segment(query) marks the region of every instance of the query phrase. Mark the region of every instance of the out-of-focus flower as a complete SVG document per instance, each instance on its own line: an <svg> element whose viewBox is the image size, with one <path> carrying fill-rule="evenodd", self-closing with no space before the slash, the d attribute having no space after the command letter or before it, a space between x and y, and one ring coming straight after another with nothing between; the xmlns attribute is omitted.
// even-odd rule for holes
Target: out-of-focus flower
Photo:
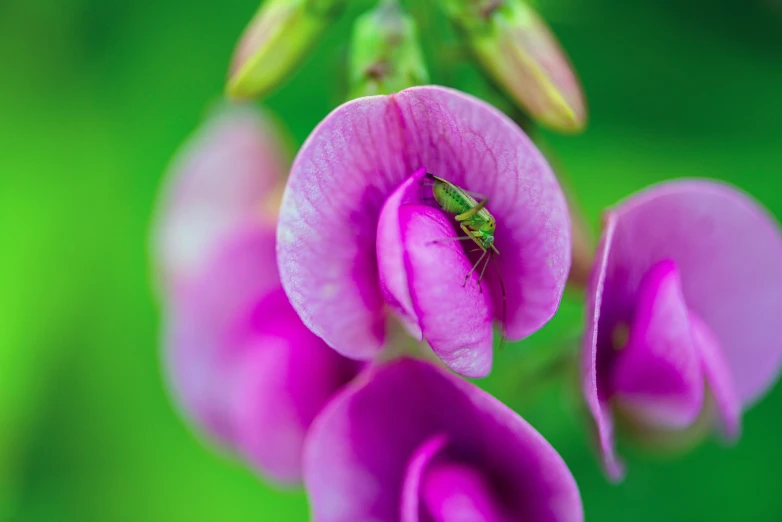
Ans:
<svg viewBox="0 0 782 522"><path fill-rule="evenodd" d="M351 98L397 92L409 87L429 83L429 77L419 45L415 21L404 13L396 0L383 0L374 10L358 18L355 22L351 45L351 59L350 70Z"/></svg>
<svg viewBox="0 0 782 522"><path fill-rule="evenodd" d="M462 29L466 39L481 64L497 83L501 85L512 98L534 118L541 123L555 130L570 132L581 130L586 123L586 105L580 84L567 57L544 20L524 0L440 0L452 20Z"/></svg>
<svg viewBox="0 0 782 522"><path fill-rule="evenodd" d="M557 310L570 265L570 225L564 196L546 161L522 131L511 121L489 105L459 92L438 87L415 87L394 95L357 99L338 108L318 126L297 155L283 200L278 231L278 258L283 286L304 323L339 352L353 358L370 359L383 347L388 307L396 313L414 337L427 339L437 355L451 368L465 376L480 377L490 372L492 356L492 320L504 321L503 330L509 339L521 339L543 326ZM423 169L460 187L487 196L487 207L496 219L497 272L490 266L480 286L477 271L464 280L478 253L466 255L464 249L473 249L473 242L455 241L457 230L455 217L440 211L431 201L432 188L426 186ZM503 303L498 271L503 280L508 302Z"/></svg>
<svg viewBox="0 0 782 522"><path fill-rule="evenodd" d="M334 393L358 372L358 364L335 353L302 324L280 287L276 265L275 240L276 210L286 164L281 146L268 122L249 108L230 108L219 113L184 149L168 174L168 186L161 199L159 216L155 226L156 260L163 283L164 328L167 369L176 397L188 415L221 443L245 457L266 476L283 483L295 483L301 479L301 450L305 434L313 418Z"/></svg>
<svg viewBox="0 0 782 522"><path fill-rule="evenodd" d="M203 274L210 259L233 234L240 234L242 229L257 227L259 222L272 226L276 223L282 184L290 163L289 156L272 123L247 107L225 106L219 108L177 154L169 169L157 210L156 224L153 230L154 257L166 295L185 293Z"/></svg>
<svg viewBox="0 0 782 522"><path fill-rule="evenodd" d="M604 233L593 268L588 295L588 312L582 366L585 399L597 429L599 448L608 475L616 480L623 476L623 466L614 452L614 419L645 442L668 445L694 443L717 424L728 441L739 437L741 411L757 401L777 378L782 360L782 345L776 329L782 308L782 237L775 221L749 197L726 185L705 181L690 180L664 183L635 194L606 213Z"/></svg>
<svg viewBox="0 0 782 522"><path fill-rule="evenodd" d="M235 51L228 77L227 93L233 98L242 99L264 96L283 82L305 57L307 53L345 5L348 0L265 0L244 32Z"/></svg>
<svg viewBox="0 0 782 522"><path fill-rule="evenodd" d="M476 520L495 522L514 520L537 522L577 522L583 520L583 510L577 486L565 463L544 438L514 412L478 388L429 363L410 359L403 359L372 369L351 384L326 407L313 425L305 446L305 482L314 519L323 522L361 520L397 522Z"/></svg>

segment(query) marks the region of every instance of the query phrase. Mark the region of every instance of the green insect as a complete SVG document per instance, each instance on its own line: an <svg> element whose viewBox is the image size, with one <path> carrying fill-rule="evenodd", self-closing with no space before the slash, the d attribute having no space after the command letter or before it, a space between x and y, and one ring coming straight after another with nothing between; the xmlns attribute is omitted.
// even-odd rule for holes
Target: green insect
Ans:
<svg viewBox="0 0 782 522"><path fill-rule="evenodd" d="M455 219L466 236L452 239L457 241L471 240L479 247L468 252L482 251L481 255L466 275L463 285L465 285L472 274L485 259L478 281L479 286L489 262L493 261L496 268L502 294L503 304L503 326L506 319L506 295L498 264L495 255L501 254L495 245L496 220L486 207L489 199L484 198L480 202L469 192L440 177L427 173L426 178L431 181L432 194L439 207L446 213L455 215Z"/></svg>

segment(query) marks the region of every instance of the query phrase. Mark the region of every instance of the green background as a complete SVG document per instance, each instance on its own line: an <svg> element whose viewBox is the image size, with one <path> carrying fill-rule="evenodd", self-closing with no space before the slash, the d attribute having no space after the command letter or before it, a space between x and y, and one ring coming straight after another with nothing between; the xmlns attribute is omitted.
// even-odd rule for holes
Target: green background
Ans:
<svg viewBox="0 0 782 522"><path fill-rule="evenodd" d="M148 231L156 190L169 158L220 95L233 43L256 7L254 0L212 1L3 0L0 4L0 521L294 521L307 519L303 493L275 491L234 459L209 446L181 420L167 398L160 372L159 317L149 280ZM777 2L756 0L716 1L539 0L538 4L563 42L581 75L591 108L588 132L578 136L545 135L583 205L591 227L596 228L600 209L652 182L673 177L708 176L732 181L782 217L782 107L782 17ZM661 459L627 448L630 474L622 486L609 486L599 472L577 402L565 386L544 386L533 393L525 376L531 361L544 356L551 343L576 337L581 314L577 296L569 295L555 324L522 344L507 346L497 358L494 375L483 384L521 412L550 439L568 462L581 488L588 521L782 521L781 445L782 385L745 415L744 436L734 449L709 441L679 459ZM299 144L318 121L341 100L344 79L334 76L344 65L349 20L370 3L357 0L296 75L268 100ZM450 74L435 68L433 81L476 87L476 75L465 65ZM430 59L434 39L449 38L442 20L422 29Z"/></svg>

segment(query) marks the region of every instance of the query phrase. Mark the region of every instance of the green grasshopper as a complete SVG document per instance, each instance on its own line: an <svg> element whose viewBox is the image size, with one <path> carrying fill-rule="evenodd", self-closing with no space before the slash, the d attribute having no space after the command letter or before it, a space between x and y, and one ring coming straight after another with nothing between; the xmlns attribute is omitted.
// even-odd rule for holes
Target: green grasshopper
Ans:
<svg viewBox="0 0 782 522"><path fill-rule="evenodd" d="M455 219L467 237L452 238L457 241L471 240L479 247L467 253L481 250L482 254L466 275L463 285L465 285L472 274L485 259L478 281L479 289L488 263L493 260L497 273L503 300L503 326L506 319L506 295L498 264L495 255L501 254L495 245L496 220L486 207L488 203L488 198L484 198L479 202L467 191L442 178L426 172L426 178L431 181L432 194L439 207L446 213L455 215Z"/></svg>

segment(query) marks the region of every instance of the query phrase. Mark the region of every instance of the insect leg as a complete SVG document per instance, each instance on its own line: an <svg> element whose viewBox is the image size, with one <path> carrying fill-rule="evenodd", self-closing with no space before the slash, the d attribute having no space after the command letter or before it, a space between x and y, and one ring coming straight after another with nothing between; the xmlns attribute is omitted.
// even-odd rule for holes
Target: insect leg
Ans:
<svg viewBox="0 0 782 522"><path fill-rule="evenodd" d="M462 286L466 285L470 277L484 258L489 252L489 250L487 249L482 249L483 251L482 255L480 257L476 263L474 264L470 270L466 275ZM481 288L480 283L479 284L479 288Z"/></svg>
<svg viewBox="0 0 782 522"><path fill-rule="evenodd" d="M479 285L482 280L483 279L486 268L490 262L490 259L491 258L493 257L493 253L490 252L490 256L491 257L486 259L486 260L482 269L481 270L480 275L478 281ZM488 249L487 252L489 252Z"/></svg>
<svg viewBox="0 0 782 522"><path fill-rule="evenodd" d="M485 249L481 243L477 237L474 234L464 223L460 223L460 227L467 237L471 238L481 249Z"/></svg>
<svg viewBox="0 0 782 522"><path fill-rule="evenodd" d="M480 293L482 293L482 289L481 282L484 276L485 271L490 261L490 258L493 257L493 253L487 249L481 257L476 263L473 269L474 271L488 252L489 257L487 257L482 269L481 269L479 277L477 282L479 287Z"/></svg>
<svg viewBox="0 0 782 522"><path fill-rule="evenodd" d="M465 212L454 217L459 222L461 222L471 218L480 212L488 203L488 199L484 199L478 203L473 207Z"/></svg>
<svg viewBox="0 0 782 522"><path fill-rule="evenodd" d="M482 245L479 240L472 232L464 223L460 223L460 227L467 237L473 240L475 243L483 252L479 259L473 266L470 271L466 275L462 286L465 286L469 278L483 259L490 251Z"/></svg>

